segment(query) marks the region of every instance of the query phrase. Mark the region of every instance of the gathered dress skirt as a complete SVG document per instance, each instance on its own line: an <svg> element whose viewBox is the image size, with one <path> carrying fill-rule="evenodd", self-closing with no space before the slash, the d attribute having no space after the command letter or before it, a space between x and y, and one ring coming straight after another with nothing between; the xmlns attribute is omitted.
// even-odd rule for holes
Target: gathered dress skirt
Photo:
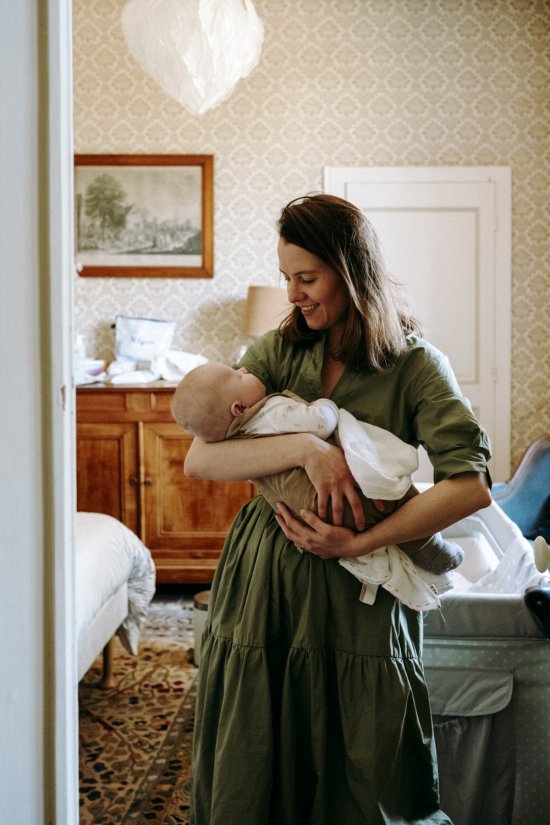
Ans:
<svg viewBox="0 0 550 825"><path fill-rule="evenodd" d="M360 583L335 560L323 560L306 553L301 555L282 533L267 502L260 495L244 506L232 526L213 582L207 622L201 648L193 764L192 825L453 825L439 807L437 770L429 701L421 663L422 617L380 587L374 606L359 602Z"/></svg>

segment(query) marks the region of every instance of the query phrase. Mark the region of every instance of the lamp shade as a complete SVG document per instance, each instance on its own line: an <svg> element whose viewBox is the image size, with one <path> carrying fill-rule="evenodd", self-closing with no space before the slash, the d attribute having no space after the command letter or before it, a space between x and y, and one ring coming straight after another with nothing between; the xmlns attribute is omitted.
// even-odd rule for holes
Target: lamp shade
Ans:
<svg viewBox="0 0 550 825"><path fill-rule="evenodd" d="M270 330L277 328L293 307L288 301L286 290L278 287L256 286L249 286L242 326L242 334L246 337L258 337Z"/></svg>
<svg viewBox="0 0 550 825"><path fill-rule="evenodd" d="M146 73L192 114L201 114L213 108L229 97L238 81L249 74L258 63L264 36L263 24L256 14L252 0L130 0L124 7L121 14L122 29L129 49Z"/></svg>

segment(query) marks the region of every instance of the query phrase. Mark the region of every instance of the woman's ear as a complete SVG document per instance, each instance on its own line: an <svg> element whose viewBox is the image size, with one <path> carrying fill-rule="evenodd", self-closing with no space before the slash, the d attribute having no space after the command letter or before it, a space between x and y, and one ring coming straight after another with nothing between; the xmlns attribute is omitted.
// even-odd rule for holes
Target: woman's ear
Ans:
<svg viewBox="0 0 550 825"><path fill-rule="evenodd" d="M242 416L248 408L248 405L236 401L231 404L230 410L231 414L235 417Z"/></svg>

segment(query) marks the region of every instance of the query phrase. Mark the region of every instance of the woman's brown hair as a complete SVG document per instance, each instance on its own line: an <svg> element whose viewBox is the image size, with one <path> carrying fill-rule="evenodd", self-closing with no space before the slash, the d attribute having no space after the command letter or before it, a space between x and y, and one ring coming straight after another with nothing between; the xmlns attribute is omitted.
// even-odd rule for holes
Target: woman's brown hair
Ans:
<svg viewBox="0 0 550 825"><path fill-rule="evenodd" d="M338 352L332 353L334 357L357 369L369 367L379 373L392 367L405 347L405 335L411 332L420 332L417 322L406 309L406 300L387 272L375 230L363 212L350 202L335 196L324 194L313 194L293 200L283 208L277 226L280 237L285 241L307 250L340 275L347 287L350 298L349 311ZM306 345L324 334L309 329L299 309L295 307L291 314L281 325L281 333L290 343Z"/></svg>

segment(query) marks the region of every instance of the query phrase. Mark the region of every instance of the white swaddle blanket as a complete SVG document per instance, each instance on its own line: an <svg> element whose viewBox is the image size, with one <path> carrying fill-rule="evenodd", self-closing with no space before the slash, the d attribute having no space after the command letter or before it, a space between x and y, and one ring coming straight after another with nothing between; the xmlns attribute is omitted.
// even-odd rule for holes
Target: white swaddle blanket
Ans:
<svg viewBox="0 0 550 825"><path fill-rule="evenodd" d="M439 596L453 587L451 574L435 575L418 567L407 554L395 545L390 545L363 556L355 558L340 558L339 563L359 580L363 585L360 596L361 602L373 605L379 585L384 587L406 605L418 611L427 611L441 607Z"/></svg>
<svg viewBox="0 0 550 825"><path fill-rule="evenodd" d="M418 456L416 448L406 443L387 430L359 421L346 410L340 410L338 418L338 437L352 474L366 497L371 499L394 500L400 499L411 485L413 472L418 468ZM356 558L342 558L338 562L362 582L361 601L373 605L378 587L382 586L411 608L422 612L441 607L438 596L452 588L452 574L435 575L418 567L399 547L392 545Z"/></svg>
<svg viewBox="0 0 550 825"><path fill-rule="evenodd" d="M367 423L358 421L355 417L345 410L340 410L338 417L338 437L351 471L365 496L372 499L395 500L402 498L412 483L412 474L418 469L418 454L416 448L406 443L389 431Z"/></svg>

